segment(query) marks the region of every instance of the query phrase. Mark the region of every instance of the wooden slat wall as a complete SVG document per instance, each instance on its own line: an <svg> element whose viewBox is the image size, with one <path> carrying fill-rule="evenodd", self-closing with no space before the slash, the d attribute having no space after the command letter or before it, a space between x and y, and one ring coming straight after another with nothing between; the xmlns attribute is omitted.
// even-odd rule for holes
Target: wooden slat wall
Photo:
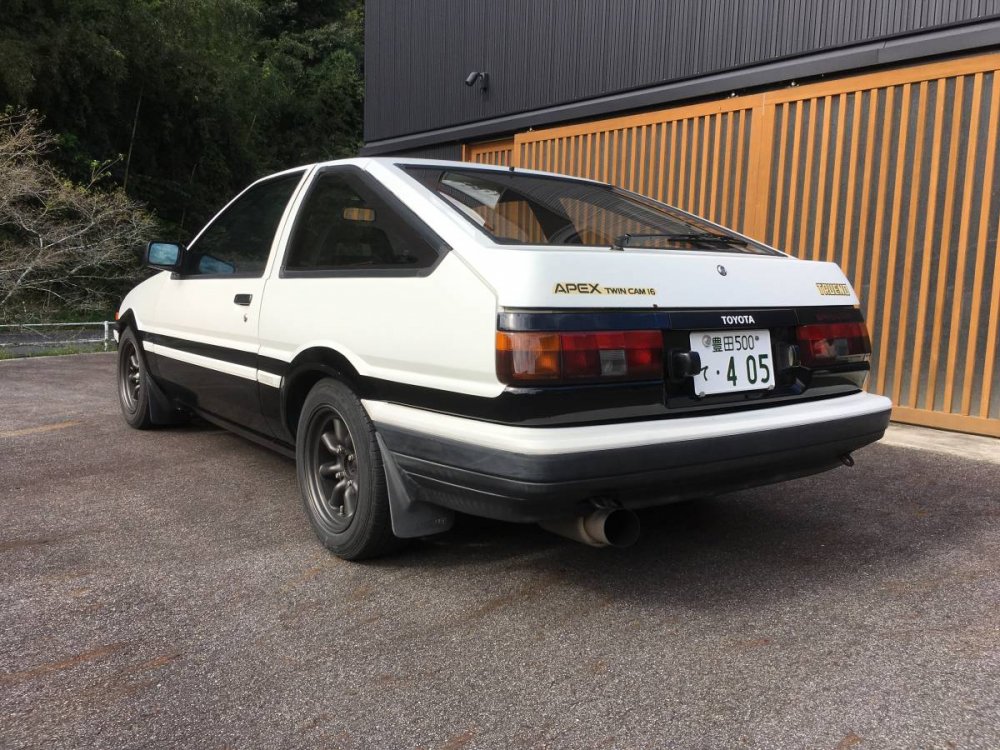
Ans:
<svg viewBox="0 0 1000 750"><path fill-rule="evenodd" d="M780 156L772 168L773 200L769 201L766 223L755 232L767 241L800 257L835 260L845 271L860 295L874 344L871 390L893 398L895 420L1000 436L1000 397L998 393L997 300L1000 296L1000 257L997 249L1000 208L1000 173L996 143L1000 113L1000 57L989 55L876 74L774 93L766 98L775 110L774 140Z"/></svg>
<svg viewBox="0 0 1000 750"><path fill-rule="evenodd" d="M468 160L536 168L605 180L664 201L759 238L798 257L838 262L858 290L875 345L869 388L893 398L895 420L1000 437L1000 168L997 141L1000 131L1000 54L987 54L828 81L761 94L519 134L512 141L466 147Z"/></svg>
<svg viewBox="0 0 1000 750"><path fill-rule="evenodd" d="M510 166L512 162L512 156L514 145L514 139L503 139L505 140L493 141L484 143L470 144L463 145L463 160L476 163L504 166Z"/></svg>
<svg viewBox="0 0 1000 750"><path fill-rule="evenodd" d="M515 165L603 180L658 199L739 230L746 222L745 192L740 188L747 172L751 150L750 135L753 103L760 97L746 97L598 122L519 134L514 140Z"/></svg>

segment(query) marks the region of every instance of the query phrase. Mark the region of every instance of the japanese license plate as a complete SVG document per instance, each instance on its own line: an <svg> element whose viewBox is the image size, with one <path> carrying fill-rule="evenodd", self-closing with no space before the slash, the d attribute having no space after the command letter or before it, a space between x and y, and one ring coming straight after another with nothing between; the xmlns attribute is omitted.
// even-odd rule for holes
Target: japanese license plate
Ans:
<svg viewBox="0 0 1000 750"><path fill-rule="evenodd" d="M690 348L701 356L701 373L694 375L694 392L699 397L714 394L770 389L774 387L774 367L769 330L755 330L705 331L690 333Z"/></svg>

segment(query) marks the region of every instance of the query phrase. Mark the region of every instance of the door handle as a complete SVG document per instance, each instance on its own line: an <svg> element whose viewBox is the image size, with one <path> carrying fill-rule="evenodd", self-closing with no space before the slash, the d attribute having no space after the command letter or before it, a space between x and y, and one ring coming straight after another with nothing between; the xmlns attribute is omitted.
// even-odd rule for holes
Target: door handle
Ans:
<svg viewBox="0 0 1000 750"><path fill-rule="evenodd" d="M245 294L236 294L233 301L235 304L243 306L250 306L252 299L252 294Z"/></svg>

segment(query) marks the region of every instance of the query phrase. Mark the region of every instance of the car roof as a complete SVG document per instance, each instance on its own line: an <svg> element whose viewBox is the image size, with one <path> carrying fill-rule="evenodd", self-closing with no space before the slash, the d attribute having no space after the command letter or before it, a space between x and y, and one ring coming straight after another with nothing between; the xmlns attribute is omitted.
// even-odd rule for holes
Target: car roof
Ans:
<svg viewBox="0 0 1000 750"><path fill-rule="evenodd" d="M402 156L354 157L314 163L297 167L297 169L343 165L354 165L363 169L372 164L379 164L392 168L411 166L433 167L457 169L472 169L497 172L508 172L515 171L520 174L530 174L583 181L604 185L608 183L583 177L539 170L518 167L484 164L463 161L430 159L410 157Z"/></svg>

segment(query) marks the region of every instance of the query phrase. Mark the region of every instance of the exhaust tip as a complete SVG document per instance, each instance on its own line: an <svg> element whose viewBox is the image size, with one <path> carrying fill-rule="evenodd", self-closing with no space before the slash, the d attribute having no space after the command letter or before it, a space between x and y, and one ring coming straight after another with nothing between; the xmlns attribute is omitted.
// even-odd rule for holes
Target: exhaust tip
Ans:
<svg viewBox="0 0 1000 750"><path fill-rule="evenodd" d="M640 528L638 517L631 511L618 508L597 510L585 516L569 517L539 523L543 528L560 535L591 546L600 547L612 546L617 547L627 547L635 543L639 538Z"/></svg>
<svg viewBox="0 0 1000 750"><path fill-rule="evenodd" d="M616 547L627 547L632 545L638 540L640 533L640 526L638 518L634 512L622 509L616 509L607 511L600 511L594 516L603 516L603 526L601 535L608 545Z"/></svg>

